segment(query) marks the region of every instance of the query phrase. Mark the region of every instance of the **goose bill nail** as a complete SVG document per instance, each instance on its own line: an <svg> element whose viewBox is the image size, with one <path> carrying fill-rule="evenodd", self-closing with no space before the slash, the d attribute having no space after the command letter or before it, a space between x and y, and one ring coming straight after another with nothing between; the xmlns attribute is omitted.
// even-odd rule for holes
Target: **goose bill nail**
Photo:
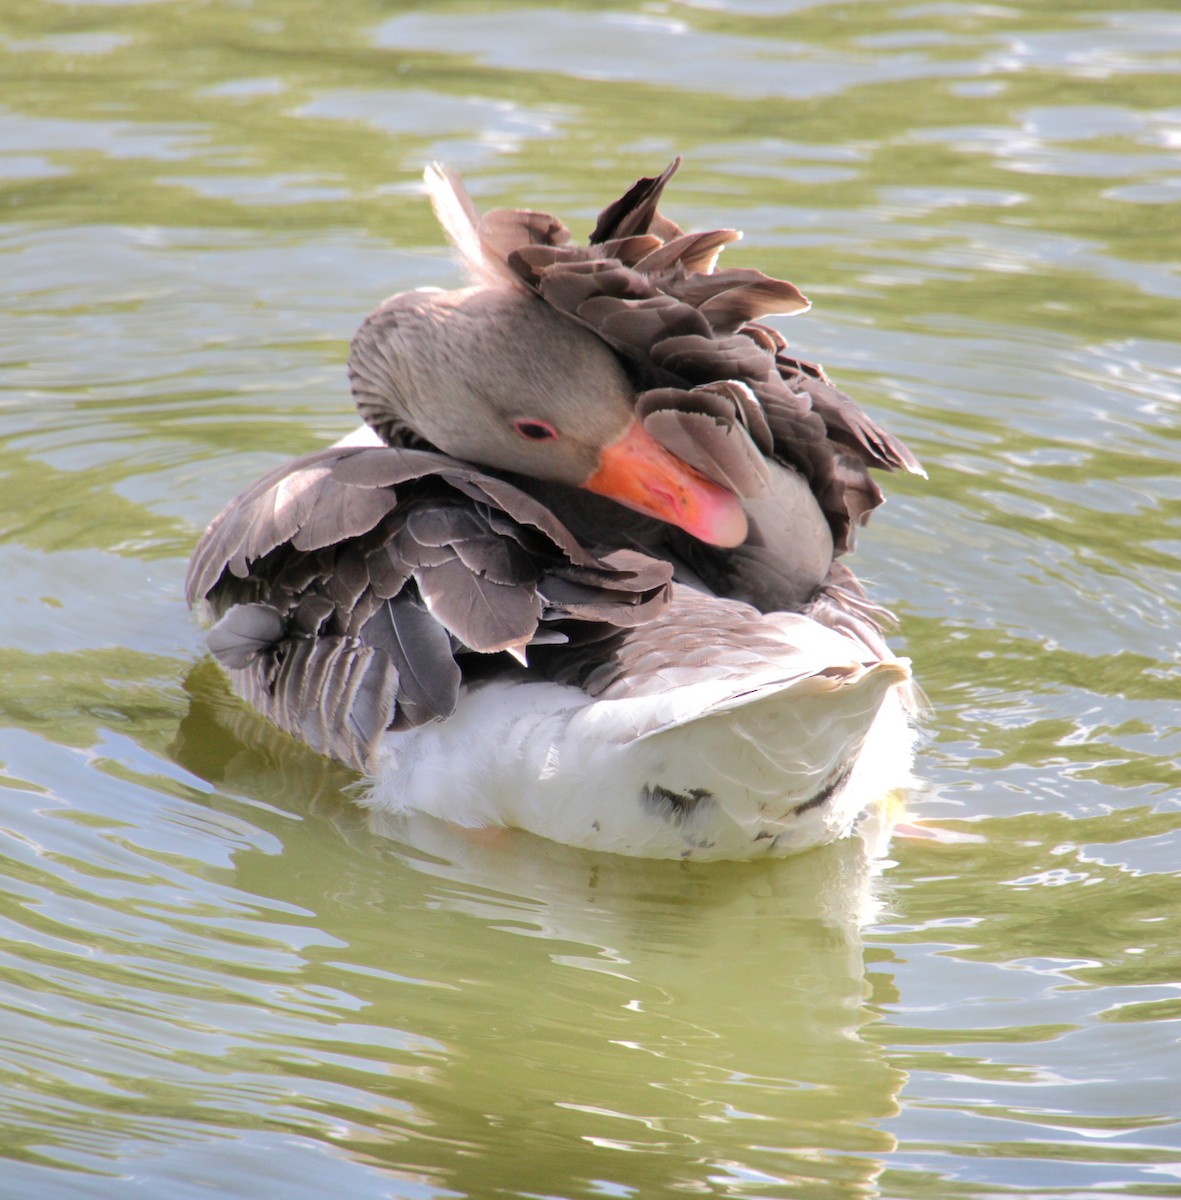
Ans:
<svg viewBox="0 0 1181 1200"><path fill-rule="evenodd" d="M738 498L669 452L644 430L638 420L634 420L622 436L602 451L597 470L583 485L586 489L674 525L703 541L719 547L733 547L743 543L748 533L747 519Z"/></svg>

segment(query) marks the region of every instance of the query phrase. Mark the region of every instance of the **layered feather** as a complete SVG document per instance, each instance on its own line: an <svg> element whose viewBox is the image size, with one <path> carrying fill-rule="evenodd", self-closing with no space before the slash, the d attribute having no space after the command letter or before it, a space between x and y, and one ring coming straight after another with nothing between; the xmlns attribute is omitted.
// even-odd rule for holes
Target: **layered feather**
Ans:
<svg viewBox="0 0 1181 1200"><path fill-rule="evenodd" d="M734 442L750 439L749 458L759 454L784 464L806 479L830 526L836 555L853 550L856 530L884 499L869 468L924 473L910 450L873 421L814 364L790 355L780 333L758 322L762 316L805 312L810 304L795 285L750 269L715 270L718 252L742 235L731 229L685 234L656 210L664 188L681 163L677 158L659 176L639 180L626 194L603 210L587 246L571 245L569 231L556 217L528 210L494 210L480 217L457 176L438 167L427 172L428 191L445 229L474 278L525 288L600 337L627 361L637 380L638 412L648 413L644 391L660 388L659 413L700 411L695 389L739 384L750 398L728 417L687 423L645 416L645 425L659 441L675 428L677 452L693 441L693 463L712 478L726 478L725 463L735 458Z"/></svg>
<svg viewBox="0 0 1181 1200"><path fill-rule="evenodd" d="M591 640L657 619L667 606L672 565L622 548L599 555L586 550L545 507L506 481L438 454L398 448L339 447L300 458L274 471L227 506L211 524L192 559L186 587L190 603L206 602L217 621L209 645L251 703L282 728L353 767L363 770L383 729L404 729L451 715L460 691L461 661L507 653L521 660L528 646Z"/></svg>
<svg viewBox="0 0 1181 1200"><path fill-rule="evenodd" d="M742 235L730 228L685 234L657 210L677 161L603 209L587 246L577 246L557 218L525 209L478 213L458 178L441 167L427 171L427 184L437 215L483 297L516 296L516 303L487 305L488 321L465 346L500 348L452 373L463 391L493 369L507 339L528 364L531 332L552 351L570 340L570 363L594 363L578 339L603 347L645 430L674 456L742 500L750 532L742 545L725 551L586 491L441 454L415 425L391 381L407 348L392 336L401 323L429 327L445 293L397 296L373 313L354 339L349 376L371 438L300 458L268 474L215 517L192 558L186 592L216 620L208 642L240 694L277 725L325 754L377 777L376 804L419 808L466 824L511 823L588 846L641 853L735 856L840 837L873 790L861 747L894 742L893 783L907 775L906 666L891 656L880 633L882 616L839 557L853 548L856 531L883 499L870 469L922 471L913 455L760 319L808 309L797 287L750 269L717 270L718 254ZM593 807L605 784L628 797L613 826ZM456 347L430 343L431 369L447 370ZM589 414L602 376L585 381Z"/></svg>

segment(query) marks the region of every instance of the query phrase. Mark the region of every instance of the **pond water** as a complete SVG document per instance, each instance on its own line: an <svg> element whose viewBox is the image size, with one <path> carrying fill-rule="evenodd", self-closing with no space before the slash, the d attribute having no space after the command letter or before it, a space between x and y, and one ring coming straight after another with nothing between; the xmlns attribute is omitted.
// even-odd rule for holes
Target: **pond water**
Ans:
<svg viewBox="0 0 1181 1200"><path fill-rule="evenodd" d="M0 35L0 429L3 715L0 731L0 1196L96 1198L771 1197L1181 1196L1181 676L1178 672L1181 402L1181 15L1173 4L719 0L597 3L13 2ZM680 152L687 159L663 206L683 226L744 228L728 259L797 281L816 307L781 327L922 456L931 479L886 479L890 501L863 536L855 565L901 620L894 646L911 657L931 703L911 813L959 838L849 841L787 862L701 865L637 862L576 852L522 836L482 843L434 827L374 828L348 798L351 777L275 734L231 698L180 595L187 556L208 518L258 473L353 426L343 364L349 335L384 294L457 277L418 187L423 164L437 158L462 171L481 206L528 204L562 214L582 237L600 205Z"/></svg>

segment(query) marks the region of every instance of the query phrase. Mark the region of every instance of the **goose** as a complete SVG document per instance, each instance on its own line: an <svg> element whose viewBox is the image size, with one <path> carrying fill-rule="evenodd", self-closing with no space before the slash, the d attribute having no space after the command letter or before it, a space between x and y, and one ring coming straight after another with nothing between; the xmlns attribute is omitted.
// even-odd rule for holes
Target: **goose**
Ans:
<svg viewBox="0 0 1181 1200"><path fill-rule="evenodd" d="M796 286L749 268L717 269L719 252L742 235L731 228L686 234L656 208L680 158L603 209L585 246L553 215L524 209L478 213L458 176L438 164L426 170L426 191L469 279L459 290L425 288L393 295L370 314L352 340L347 370L363 426L335 445L279 466L228 503L198 541L187 576L187 598L212 623L207 642L238 695L285 732L362 774L357 799L377 812L424 814L466 829L517 829L590 850L663 858L740 859L789 854L848 835L869 805L912 782L916 698L908 661L891 654L881 632L888 613L873 604L842 559L883 496L870 469L924 473L914 456L759 317L804 312L810 304Z"/></svg>

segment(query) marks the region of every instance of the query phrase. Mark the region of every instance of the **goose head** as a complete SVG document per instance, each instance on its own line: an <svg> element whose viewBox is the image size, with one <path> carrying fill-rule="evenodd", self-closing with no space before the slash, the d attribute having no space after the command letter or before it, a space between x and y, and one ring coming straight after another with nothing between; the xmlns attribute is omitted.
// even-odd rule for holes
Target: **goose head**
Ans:
<svg viewBox="0 0 1181 1200"><path fill-rule="evenodd" d="M427 289L392 296L369 316L353 340L348 367L354 396L363 419L390 445L412 437L465 462L591 491L678 527L702 541L725 548L739 545L747 536L747 521L739 499L667 451L644 430L634 414L636 393L619 359L601 340L530 294L507 288L480 286L449 292Z"/></svg>

